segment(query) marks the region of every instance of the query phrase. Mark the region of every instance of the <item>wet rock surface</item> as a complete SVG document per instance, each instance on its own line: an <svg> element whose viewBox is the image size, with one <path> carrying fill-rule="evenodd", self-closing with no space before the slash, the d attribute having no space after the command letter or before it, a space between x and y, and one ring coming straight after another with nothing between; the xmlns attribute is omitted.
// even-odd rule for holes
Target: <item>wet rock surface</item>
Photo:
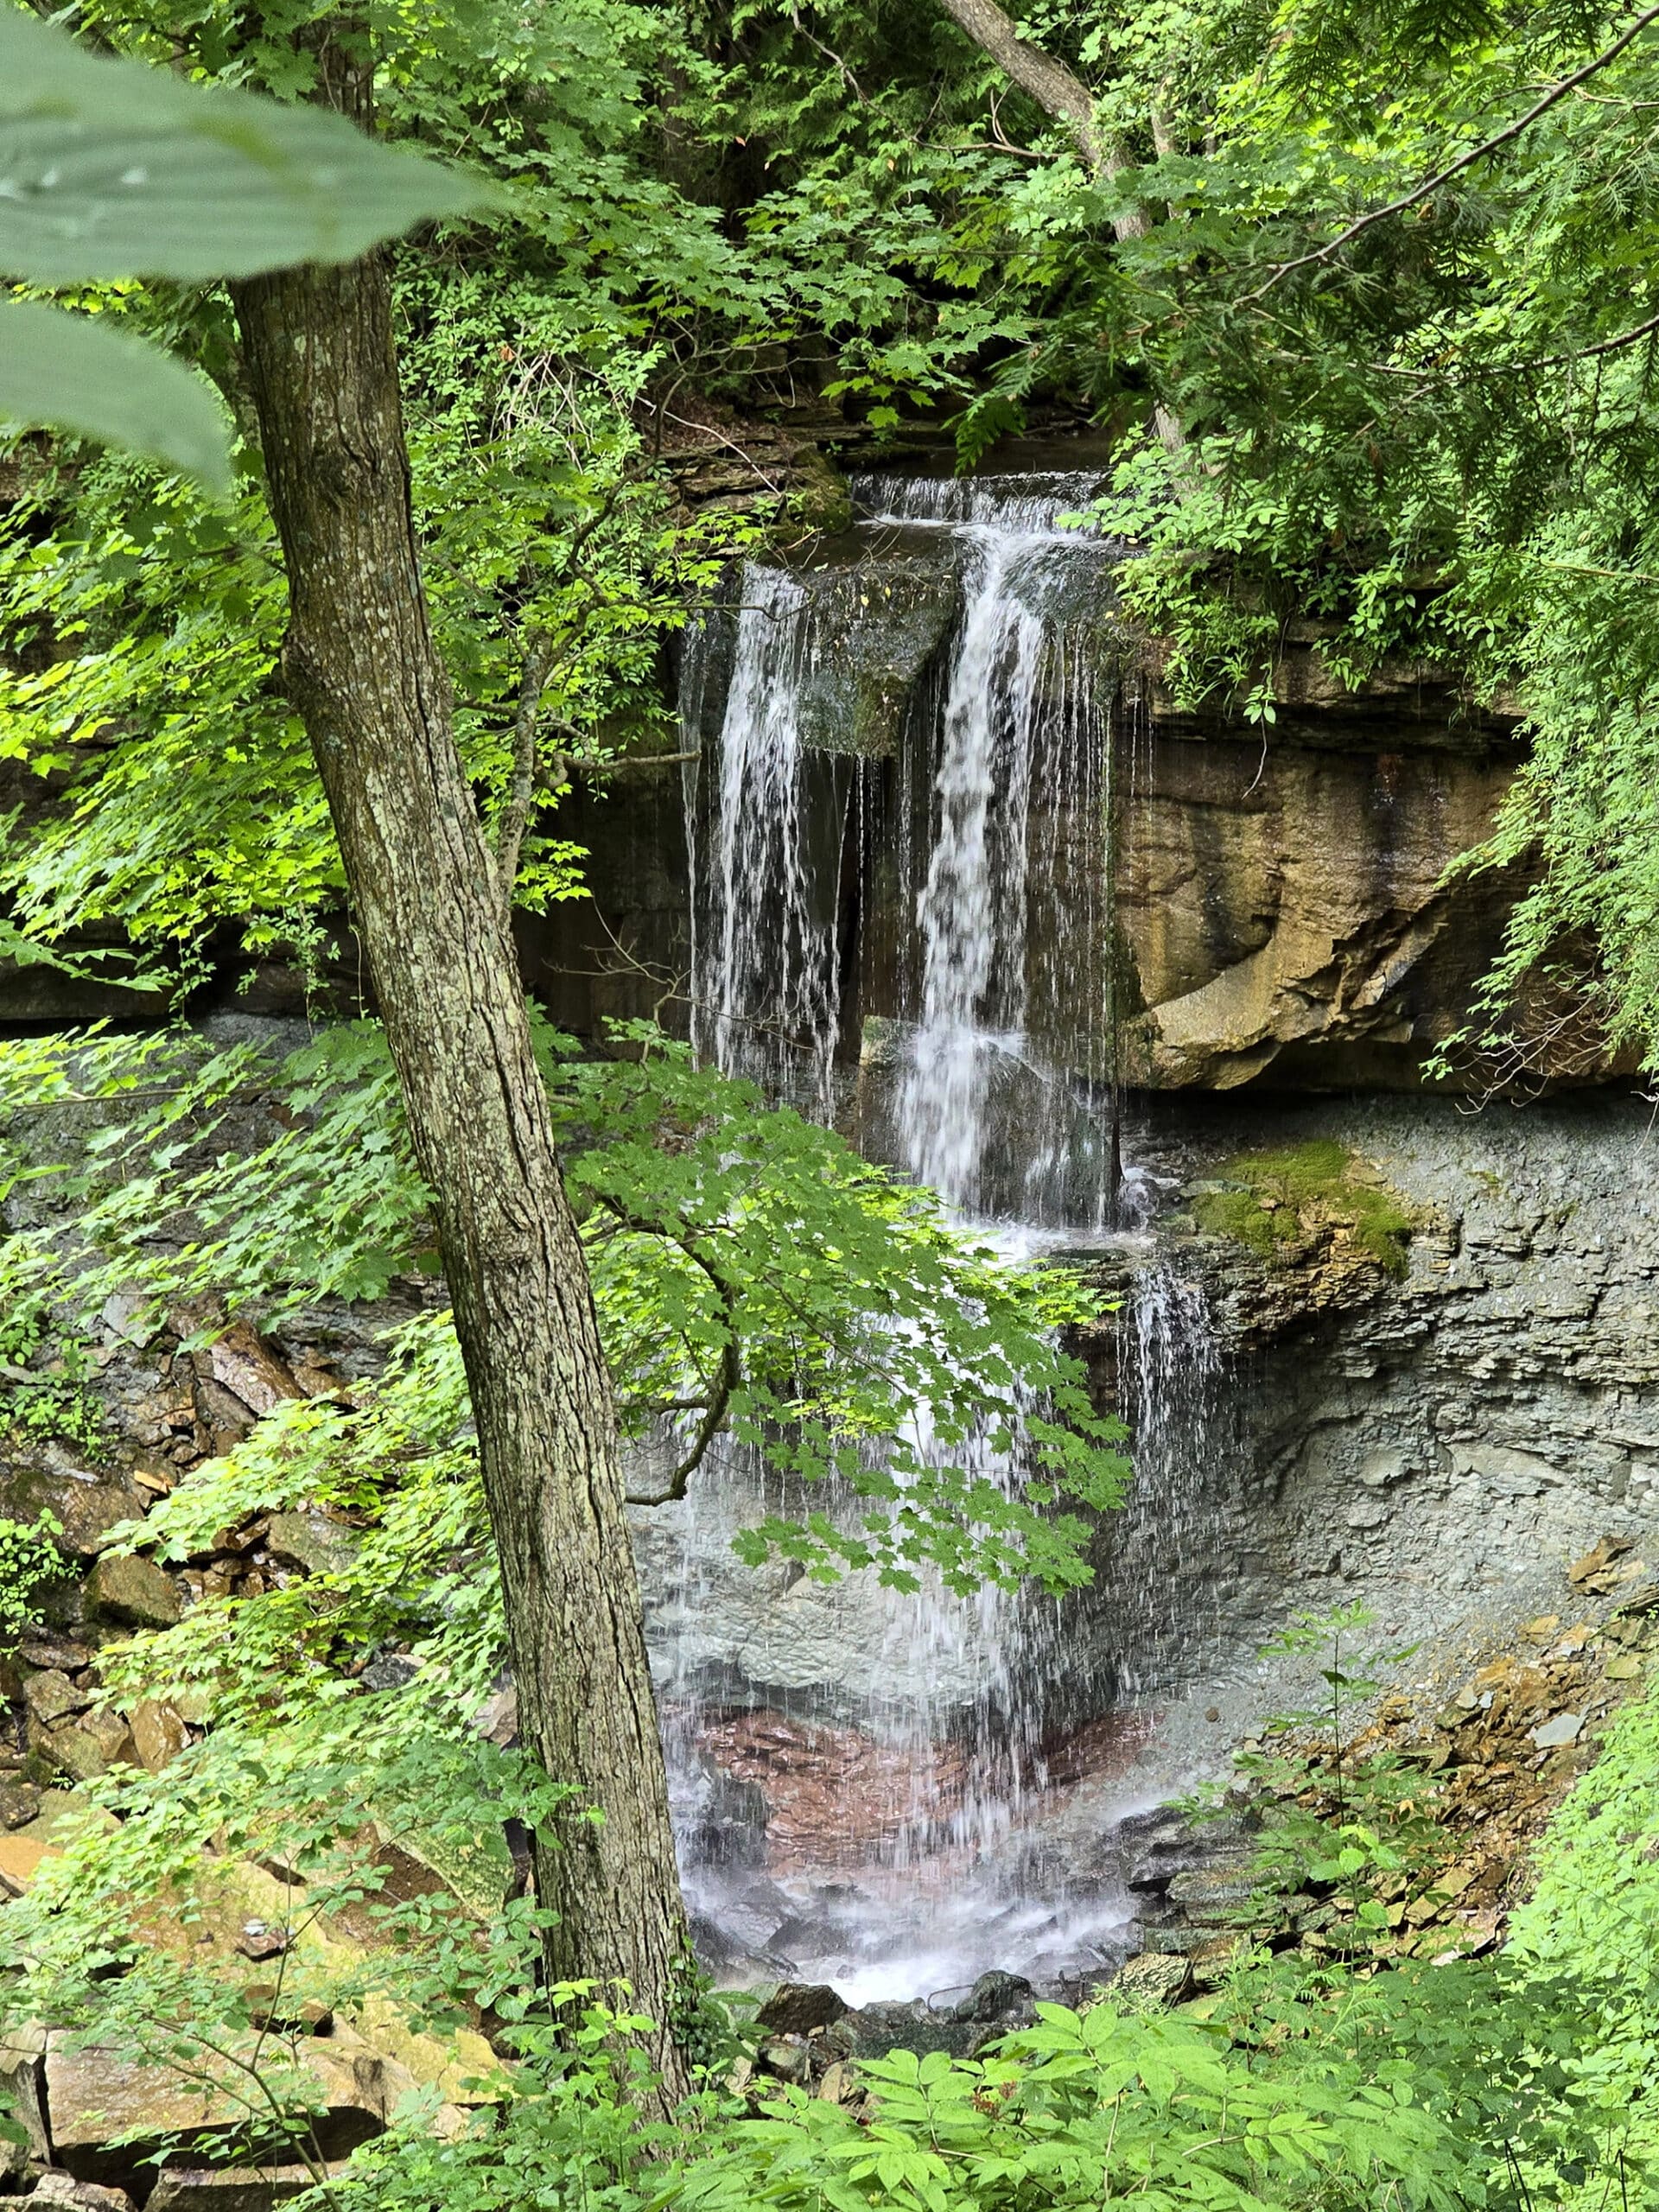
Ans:
<svg viewBox="0 0 1659 2212"><path fill-rule="evenodd" d="M1463 1025L1475 984L1494 957L1519 881L1502 873L1446 880L1451 862L1484 837L1520 754L1502 724L1467 721L1442 698L1441 713L1377 715L1381 700L1325 688L1265 736L1219 717L1175 716L1154 690L1125 815L1119 912L1139 1007L1128 1063L1132 1078L1161 1089L1230 1090L1251 1083L1418 1086L1427 1051Z"/></svg>
<svg viewBox="0 0 1659 2212"><path fill-rule="evenodd" d="M1179 1770L1211 1766L1217 1743L1248 1732L1254 1717L1294 1701L1294 1669L1256 1661L1267 1633L1290 1613L1362 1599L1401 1643L1503 1634L1547 1606L1564 1568L1605 1534L1640 1541L1659 1518L1659 1218L1648 1108L1639 1101L1592 1097L1470 1113L1451 1101L1264 1102L1160 1112L1128 1140L1158 1198L1150 1227L1101 1270L1101 1281L1128 1303L1084 1345L1103 1395L1124 1395L1133 1431L1148 1417L1133 1331L1159 1282L1186 1296L1193 1337L1175 1350L1189 1379L1201 1338L1215 1363L1203 1388L1190 1381L1173 1448L1179 1475L1143 1513L1135 1501L1106 1528L1090 1633L1150 1700L1185 1701L1160 1724L1159 1742ZM1236 1162L1334 1143L1412 1218L1398 1274L1356 1249L1351 1224L1315 1213L1264 1255L1250 1241L1204 1230L1197 1210L1216 1192L1243 1192ZM1160 1618L1136 1616L1140 1592L1156 1591Z"/></svg>

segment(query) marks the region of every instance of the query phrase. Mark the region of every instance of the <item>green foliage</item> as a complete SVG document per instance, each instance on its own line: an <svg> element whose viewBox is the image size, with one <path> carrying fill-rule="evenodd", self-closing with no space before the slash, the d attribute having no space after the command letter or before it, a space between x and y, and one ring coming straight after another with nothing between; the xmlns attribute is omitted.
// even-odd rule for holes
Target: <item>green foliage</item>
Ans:
<svg viewBox="0 0 1659 2212"><path fill-rule="evenodd" d="M1198 2203L1245 2212L1264 2204L1377 2201L1448 2207L1457 2202L1457 2162L1447 2129L1417 2106L1403 2077L1381 2078L1334 2054L1273 2069L1258 2069L1224 2036L1180 2018L1127 2018L1108 2005L1079 2013L1043 2004L1036 2027L1010 2036L983 2062L896 2053L865 2066L874 2110L861 2117L787 2091L776 2114L735 2125L728 2150L685 2164L651 2202L721 2212L762 2201L792 2208L891 2206L910 2212L957 2212L1027 2205L1075 2209L1123 2200Z"/></svg>
<svg viewBox="0 0 1659 2212"><path fill-rule="evenodd" d="M0 1517L0 1659L9 1656L39 1619L38 1599L44 1588L65 1572L65 1560L57 1543L63 1529L50 1512L41 1512L32 1524Z"/></svg>
<svg viewBox="0 0 1659 2212"><path fill-rule="evenodd" d="M0 1326L0 1375L7 1389L0 1422L13 1438L59 1439L94 1455L103 1441L105 1415L92 1385L96 1372L85 1344L73 1338L60 1338L53 1332L50 1315L40 1301L23 1297L11 1306Z"/></svg>
<svg viewBox="0 0 1659 2212"><path fill-rule="evenodd" d="M1419 1764L1391 1749L1355 1751L1356 1710L1378 1690L1382 1671L1398 1669L1416 1647L1386 1653L1352 1647L1355 1632L1368 1627L1376 1617L1357 1603L1323 1613L1299 1613L1262 1648L1262 1655L1317 1655L1326 1662L1316 1670L1326 1693L1320 1705L1274 1716L1262 1725L1265 1748L1238 1753L1234 1766L1255 1794L1261 1831L1252 1865L1256 1893L1239 1914L1243 1925L1257 1928L1284 1901L1311 1891L1334 1902L1325 1933L1330 1948L1357 1957L1393 1950L1392 1936L1411 1900L1433 1893L1433 1874L1447 1856L1447 1838L1424 1806L1424 1774ZM1227 1794L1214 1790L1193 1805L1200 1820L1228 1810Z"/></svg>
<svg viewBox="0 0 1659 2212"><path fill-rule="evenodd" d="M1584 2027L1567 2065L1567 2094L1602 2139L1605 2158L1622 2157L1652 2186L1659 2168L1659 2135L1653 2119L1655 2085L1659 2082L1659 2040L1654 2032L1659 1967L1659 1699L1651 1688L1621 1709L1604 1738L1594 1768L1578 1782L1537 1850L1534 1892L1513 1916L1510 1951L1516 1971L1531 1983L1571 1981L1577 1990Z"/></svg>
<svg viewBox="0 0 1659 2212"><path fill-rule="evenodd" d="M1098 1310L1079 1278L1060 1268L1014 1269L945 1223L938 1201L867 1164L838 1137L709 1071L643 1025L618 1037L637 1058L585 1060L544 1031L541 1048L626 1435L637 1446L645 1494L677 1493L722 1430L802 1485L827 1485L822 1505L781 1506L740 1541L746 1558L791 1557L823 1579L862 1566L901 1587L927 1562L956 1590L1033 1575L1056 1592L1086 1581L1090 1516L1118 1501L1125 1477L1118 1424L1092 1408L1081 1365L1058 1347L1057 1332ZM277 1318L321 1297L367 1298L435 1262L426 1194L410 1158L392 1071L378 1027L359 1023L329 1031L278 1065L243 1045L215 1051L168 1034L20 1039L0 1046L0 1116L12 1131L11 1179L36 1211L0 1248L0 1281L16 1298L55 1296L90 1317L117 1291L148 1297L150 1325L172 1309L220 1300ZM1014 1454L1020 1479L1006 1484L986 1463ZM68 1116L91 1122L73 1143Z"/></svg>
<svg viewBox="0 0 1659 2212"><path fill-rule="evenodd" d="M1335 1140L1313 1140L1294 1147L1234 1157L1222 1166L1219 1178L1235 1187L1201 1193L1192 1203L1193 1216L1205 1230L1243 1243L1264 1259L1275 1259L1324 1227L1334 1225L1347 1231L1348 1246L1393 1276L1403 1277L1408 1268L1408 1243L1416 1222L1407 1206L1388 1186L1363 1178L1353 1154Z"/></svg>

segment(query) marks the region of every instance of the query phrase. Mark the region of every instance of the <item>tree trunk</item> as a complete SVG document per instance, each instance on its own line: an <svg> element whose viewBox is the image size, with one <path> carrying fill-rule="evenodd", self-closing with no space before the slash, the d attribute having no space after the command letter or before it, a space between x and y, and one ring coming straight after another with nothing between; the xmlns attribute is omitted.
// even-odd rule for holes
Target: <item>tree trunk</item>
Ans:
<svg viewBox="0 0 1659 2212"><path fill-rule="evenodd" d="M1119 149L1103 137L1096 124L1092 96L1084 84L1065 63L1020 36L1014 22L995 0L943 0L944 7L971 40L1048 115L1068 125L1090 170L1110 176L1122 165Z"/></svg>
<svg viewBox="0 0 1659 2212"><path fill-rule="evenodd" d="M582 1253L562 1182L545 1094L536 1066L501 888L454 740L451 701L422 592L385 269L376 256L350 265L292 269L236 286L236 312L261 430L269 495L286 556L290 619L282 661L287 690L306 727L326 790L422 1172L436 1197L437 1228L474 1411L486 1497L499 1555L524 1738L554 1779L575 1785L603 1823L572 1815L537 1847L538 1896L561 1918L547 1945L551 1979L625 1978L638 2007L662 2024L656 2052L671 2095L686 2085L672 2037L687 1950L661 1753L620 1478L613 1402ZM362 116L367 84L332 56L335 104Z"/></svg>
<svg viewBox="0 0 1659 2212"><path fill-rule="evenodd" d="M1101 131L1092 96L1085 84L1066 64L1022 38L998 0L941 0L947 13L977 46L1052 118L1067 126L1090 174L1110 179L1128 163L1122 145ZM1179 423L1160 404L1154 404L1153 419L1161 442L1173 457L1180 455L1185 443ZM1150 227L1146 210L1136 205L1112 219L1115 234L1120 241L1143 237Z"/></svg>

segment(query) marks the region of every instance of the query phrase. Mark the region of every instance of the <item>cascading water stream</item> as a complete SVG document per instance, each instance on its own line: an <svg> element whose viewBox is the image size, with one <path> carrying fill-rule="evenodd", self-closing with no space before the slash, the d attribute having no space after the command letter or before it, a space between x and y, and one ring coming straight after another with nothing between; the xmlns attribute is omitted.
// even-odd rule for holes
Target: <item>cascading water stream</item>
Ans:
<svg viewBox="0 0 1659 2212"><path fill-rule="evenodd" d="M1006 858L1000 871L993 864L993 842L1023 861L1030 774L1029 729L1044 639L1042 618L1008 594L1007 584L1021 540L1000 534L975 554L959 647L945 703L940 764L936 783L939 821L917 915L925 953L920 1018L908 1045L898 1109L906 1164L918 1179L960 1207L978 1202L995 1057L1021 1052L1025 1007L1023 962L1010 979L999 1031L983 1027L998 963L999 922L1024 918L999 914L998 891L1012 880L1023 893L1024 868ZM1014 942L1023 954L1023 931L1014 931ZM1001 817L993 830L993 804Z"/></svg>
<svg viewBox="0 0 1659 2212"><path fill-rule="evenodd" d="M729 626L730 673L720 727L689 811L696 861L695 1039L702 1055L825 1116L853 1116L862 1138L1017 1252L1099 1241L1114 1217L1113 1151L1099 1105L1115 1075L1105 1036L1112 916L1107 864L1112 734L1085 639L1109 591L1111 548L1057 521L1090 499L1098 480L1068 473L1001 480L856 480L855 559L878 572L887 546L924 539L957 580L958 607L892 762L834 760L804 738L806 693L850 645L835 625L847 596L805 575L750 563ZM914 1596L849 1583L740 1590L728 1570L730 1537L779 1498L778 1478L747 1452L657 1522L645 1541L666 1556L652 1632L691 1896L734 1942L855 1997L909 1996L1020 1957L1077 1963L1125 1915L1116 1900L1066 1898L1063 1880L1033 1878L1020 1822L1048 1783L1046 1695L1076 1656L1054 1603L988 1587L965 1601L933 1583ZM851 1083L846 931L849 861L868 817L886 826L882 863L895 855L903 931L889 984L896 1064L875 1103ZM1168 1287L1146 1304L1138 1374L1170 1381ZM770 1811L767 1863L754 1860L741 1796L759 1785ZM979 1442L972 1471L1007 1487L1020 1480L1017 1463ZM707 1625L717 1616L741 1631L717 1654ZM1142 1411L1147 1437L1173 1438L1179 1425ZM869 993L860 1001L868 1063Z"/></svg>
<svg viewBox="0 0 1659 2212"><path fill-rule="evenodd" d="M801 737L797 702L815 647L809 596L798 580L782 569L751 563L745 568L729 685L717 751L717 782L707 899L712 912L711 941L696 948L693 1037L702 1057L724 1070L823 1101L828 1095L838 1006L838 975L833 954L833 906L826 914L812 871L808 760Z"/></svg>
<svg viewBox="0 0 1659 2212"><path fill-rule="evenodd" d="M1077 1230L1103 1225L1114 1195L1097 1171L1106 1158L1075 1107L1076 1087L1096 1077L1109 951L1103 939L1110 734L1086 657L1075 650L1076 617L1097 614L1113 551L1091 534L1058 526L1061 515L1085 507L1098 486L1087 474L1011 480L855 480L855 497L871 510L869 529L931 529L955 540L961 556L963 608L942 704L931 782L905 847L928 857L913 895L921 966L896 1099L894 1151L909 1171L968 1215Z"/></svg>

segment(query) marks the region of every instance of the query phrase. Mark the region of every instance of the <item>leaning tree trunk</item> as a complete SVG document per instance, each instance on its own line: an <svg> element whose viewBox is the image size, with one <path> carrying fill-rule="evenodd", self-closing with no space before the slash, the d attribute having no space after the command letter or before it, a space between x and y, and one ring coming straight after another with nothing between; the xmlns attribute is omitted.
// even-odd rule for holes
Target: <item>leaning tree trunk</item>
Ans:
<svg viewBox="0 0 1659 2212"><path fill-rule="evenodd" d="M234 302L261 432L269 495L287 560L290 617L282 661L286 688L306 727L327 793L422 1173L435 1195L438 1233L475 1415L485 1486L500 1561L524 1736L553 1779L575 1784L603 1822L573 1816L537 1848L538 1898L560 1916L547 1944L551 1978L621 1977L661 2029L658 2053L670 2094L685 2085L671 2034L686 1947L664 1779L624 1503L612 1396L582 1254L563 1187L499 884L454 739L451 700L423 598L385 267L373 257L350 265L294 269L238 285Z"/></svg>

